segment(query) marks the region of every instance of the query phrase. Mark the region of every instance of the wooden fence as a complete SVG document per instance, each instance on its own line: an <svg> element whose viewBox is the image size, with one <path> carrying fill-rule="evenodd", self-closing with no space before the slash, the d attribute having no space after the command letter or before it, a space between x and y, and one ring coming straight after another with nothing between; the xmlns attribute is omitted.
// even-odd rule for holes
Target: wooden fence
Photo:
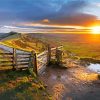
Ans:
<svg viewBox="0 0 100 100"><path fill-rule="evenodd" d="M43 72L46 67L52 60L53 59L55 59L59 65L61 61L62 52L61 47L62 49L62 46L55 48L51 48L48 44L48 46L47 50L37 55L34 51L30 52L25 51L16 49L14 48L10 48L12 49L9 53L7 50L0 53L0 67L8 67L8 66L15 70L15 69L19 70L17 69L22 69L31 68L29 67L33 68L33 71L37 74L39 74Z"/></svg>
<svg viewBox="0 0 100 100"><path fill-rule="evenodd" d="M10 51L4 51L0 53L0 67L12 67L14 69L18 69L21 68L19 69L27 68L29 65L29 60L31 59L29 59L31 55L31 53L19 50L12 48L12 51L8 52Z"/></svg>

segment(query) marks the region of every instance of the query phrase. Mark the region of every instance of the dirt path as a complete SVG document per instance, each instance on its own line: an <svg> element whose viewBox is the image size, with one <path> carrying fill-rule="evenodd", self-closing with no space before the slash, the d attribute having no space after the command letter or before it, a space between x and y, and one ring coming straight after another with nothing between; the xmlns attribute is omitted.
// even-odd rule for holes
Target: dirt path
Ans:
<svg viewBox="0 0 100 100"><path fill-rule="evenodd" d="M100 100L100 83L98 79L97 81L97 74L94 73L90 71L85 68L79 67L75 68L63 69L51 67L48 67L45 71L40 77L40 78L47 86L47 90L50 95L51 95L53 100Z"/></svg>

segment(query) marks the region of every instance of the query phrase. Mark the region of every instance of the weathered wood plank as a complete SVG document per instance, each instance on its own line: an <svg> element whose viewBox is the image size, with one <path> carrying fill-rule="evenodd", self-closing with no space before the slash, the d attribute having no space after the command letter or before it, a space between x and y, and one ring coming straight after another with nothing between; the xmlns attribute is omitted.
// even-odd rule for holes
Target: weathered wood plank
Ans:
<svg viewBox="0 0 100 100"><path fill-rule="evenodd" d="M29 67L24 67L20 66L22 67L18 67L18 69L27 69Z"/></svg>
<svg viewBox="0 0 100 100"><path fill-rule="evenodd" d="M17 63L17 66L22 65L28 65L30 63Z"/></svg>
<svg viewBox="0 0 100 100"><path fill-rule="evenodd" d="M0 55L1 59L3 57L4 58L13 57L13 55L8 55L4 54L6 55Z"/></svg>
<svg viewBox="0 0 100 100"><path fill-rule="evenodd" d="M18 55L30 55L32 54L22 53L15 53Z"/></svg>
<svg viewBox="0 0 100 100"><path fill-rule="evenodd" d="M51 48L51 52L53 50L56 50L56 47L55 48ZM63 46L58 46L60 47L57 47L59 49L63 48Z"/></svg>
<svg viewBox="0 0 100 100"><path fill-rule="evenodd" d="M11 60L7 61L0 61L0 65L2 63L12 63L14 61L9 61Z"/></svg>
<svg viewBox="0 0 100 100"><path fill-rule="evenodd" d="M37 58L38 62L39 61L43 60L47 58L47 55L40 58Z"/></svg>
<svg viewBox="0 0 100 100"><path fill-rule="evenodd" d="M38 69L38 74L40 74L46 69L46 65L42 66L42 68Z"/></svg>
<svg viewBox="0 0 100 100"><path fill-rule="evenodd" d="M29 60L17 60L17 62L29 62Z"/></svg>
<svg viewBox="0 0 100 100"><path fill-rule="evenodd" d="M17 59L22 59L29 58L29 56L27 57L21 56L17 56Z"/></svg>
<svg viewBox="0 0 100 100"><path fill-rule="evenodd" d="M13 57L7 57L3 56L5 57L0 57L0 61L12 61L13 59Z"/></svg>
<svg viewBox="0 0 100 100"><path fill-rule="evenodd" d="M41 58L40 57L48 54L46 53L49 51L45 51L37 55L37 58Z"/></svg>
<svg viewBox="0 0 100 100"><path fill-rule="evenodd" d="M0 53L0 55L13 55L13 53Z"/></svg>
<svg viewBox="0 0 100 100"><path fill-rule="evenodd" d="M13 64L6 64L8 65L4 64L6 65L0 65L0 67L7 67L11 66L12 68Z"/></svg>

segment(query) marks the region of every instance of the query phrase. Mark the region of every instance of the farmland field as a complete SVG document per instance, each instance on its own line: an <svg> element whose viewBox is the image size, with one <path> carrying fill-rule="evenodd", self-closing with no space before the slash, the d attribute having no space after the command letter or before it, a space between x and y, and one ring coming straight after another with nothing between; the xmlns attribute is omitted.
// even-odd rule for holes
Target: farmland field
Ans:
<svg viewBox="0 0 100 100"><path fill-rule="evenodd" d="M87 57L99 59L100 57L100 36L99 34L29 34L29 35L34 37L34 35L38 36L36 37L41 37L42 40L46 42L49 42L52 46L57 45L63 45L65 50L68 51L69 51L76 54L77 56L82 57Z"/></svg>

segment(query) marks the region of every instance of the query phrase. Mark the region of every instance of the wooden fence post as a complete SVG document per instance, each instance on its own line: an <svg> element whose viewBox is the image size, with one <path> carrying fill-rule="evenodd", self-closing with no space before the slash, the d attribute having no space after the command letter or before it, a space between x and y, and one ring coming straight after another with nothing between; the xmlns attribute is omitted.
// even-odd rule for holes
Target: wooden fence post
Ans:
<svg viewBox="0 0 100 100"><path fill-rule="evenodd" d="M33 61L32 63L33 59L33 53L32 51L29 59L29 67L33 68Z"/></svg>
<svg viewBox="0 0 100 100"><path fill-rule="evenodd" d="M50 64L51 58L51 49L50 45L48 45L48 49L47 60L47 64Z"/></svg>
<svg viewBox="0 0 100 100"><path fill-rule="evenodd" d="M37 57L35 52L33 50L32 53L32 62L33 72L37 73L35 74L38 75L37 62Z"/></svg>
<svg viewBox="0 0 100 100"><path fill-rule="evenodd" d="M62 51L57 48L56 51L56 60L58 65L60 65L62 62Z"/></svg>
<svg viewBox="0 0 100 100"><path fill-rule="evenodd" d="M13 70L17 69L16 68L16 50L17 49L13 48Z"/></svg>

